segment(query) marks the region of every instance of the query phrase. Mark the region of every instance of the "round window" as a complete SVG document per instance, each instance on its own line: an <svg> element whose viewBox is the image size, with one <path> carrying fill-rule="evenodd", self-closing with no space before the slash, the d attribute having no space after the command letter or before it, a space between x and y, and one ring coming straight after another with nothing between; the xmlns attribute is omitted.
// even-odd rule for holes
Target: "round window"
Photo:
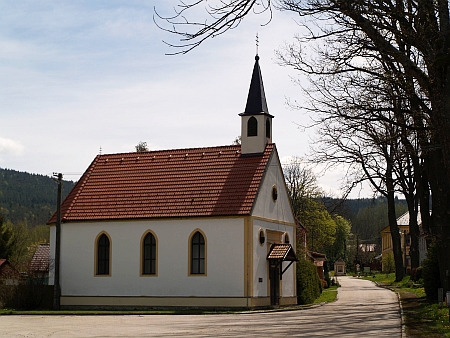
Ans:
<svg viewBox="0 0 450 338"><path fill-rule="evenodd" d="M273 185L272 190L272 197L273 201L276 201L278 196L278 193L276 185Z"/></svg>
<svg viewBox="0 0 450 338"><path fill-rule="evenodd" d="M261 229L259 232L259 239L260 245L263 245L265 242L265 235L263 230Z"/></svg>

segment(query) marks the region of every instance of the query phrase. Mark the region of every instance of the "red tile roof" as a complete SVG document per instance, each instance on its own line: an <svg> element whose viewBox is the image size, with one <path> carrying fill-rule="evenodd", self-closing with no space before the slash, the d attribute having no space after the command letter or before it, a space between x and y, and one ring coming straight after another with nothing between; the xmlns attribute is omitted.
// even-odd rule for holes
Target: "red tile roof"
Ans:
<svg viewBox="0 0 450 338"><path fill-rule="evenodd" d="M48 272L49 270L50 245L47 243L43 244L39 244L39 245L35 253L32 258L30 266L30 270L33 272Z"/></svg>
<svg viewBox="0 0 450 338"><path fill-rule="evenodd" d="M287 244L283 244L275 243L276 244L272 244L269 252L267 256L267 259L273 259L289 261L296 261L298 260L294 251L291 245L286 243Z"/></svg>
<svg viewBox="0 0 450 338"><path fill-rule="evenodd" d="M133 219L174 217L207 216L246 215L250 214L259 189L260 183L274 148L274 144L268 144L263 154L254 156L241 156L240 145L216 147L127 153L119 154L98 155L94 160L62 204L61 218L63 222L76 221ZM53 223L57 220L54 214L48 223Z"/></svg>

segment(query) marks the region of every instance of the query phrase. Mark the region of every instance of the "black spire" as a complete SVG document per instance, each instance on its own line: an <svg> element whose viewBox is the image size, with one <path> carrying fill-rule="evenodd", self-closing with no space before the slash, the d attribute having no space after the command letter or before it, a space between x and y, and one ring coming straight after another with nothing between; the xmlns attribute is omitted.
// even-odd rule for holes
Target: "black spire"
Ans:
<svg viewBox="0 0 450 338"><path fill-rule="evenodd" d="M261 72L259 65L259 55L255 55L255 60L250 87L244 114L258 114L262 113L269 114L264 90L262 77Z"/></svg>

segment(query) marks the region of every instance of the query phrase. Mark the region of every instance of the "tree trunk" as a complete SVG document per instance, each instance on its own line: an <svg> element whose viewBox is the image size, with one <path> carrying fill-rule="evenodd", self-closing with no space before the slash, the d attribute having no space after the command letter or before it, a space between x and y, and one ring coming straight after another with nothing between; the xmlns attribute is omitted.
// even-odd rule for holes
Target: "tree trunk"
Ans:
<svg viewBox="0 0 450 338"><path fill-rule="evenodd" d="M448 258L450 251L450 227L449 223L450 215L450 187L446 170L443 170L443 163L439 164L438 159L442 160L442 155L439 154L440 150L438 149L430 152L435 158L428 167L430 184L432 195L432 210L430 231L433 238L435 239L437 248L441 285L443 285L445 291L449 290L449 285L447 285L447 279L446 272L450 270L450 261Z"/></svg>
<svg viewBox="0 0 450 338"><path fill-rule="evenodd" d="M401 281L405 275L405 272L403 263L401 243L401 239L397 222L395 208L395 197L394 182L392 176L392 164L387 163L386 178L387 198L388 208L388 218L392 240L394 260L395 264L396 281Z"/></svg>

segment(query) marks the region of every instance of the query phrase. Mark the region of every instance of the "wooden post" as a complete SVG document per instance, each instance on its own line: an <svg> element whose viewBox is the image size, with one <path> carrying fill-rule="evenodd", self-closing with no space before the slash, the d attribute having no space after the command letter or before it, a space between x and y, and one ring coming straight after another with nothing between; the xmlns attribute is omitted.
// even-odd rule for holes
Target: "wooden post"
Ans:
<svg viewBox="0 0 450 338"><path fill-rule="evenodd" d="M54 275L54 294L53 307L56 311L60 309L60 297L61 293L60 286L60 248L61 242L60 244L61 238L61 205L62 183L62 177L63 177L62 173L55 174L54 172L54 176L57 176L58 189L57 198L56 228L55 249Z"/></svg>

